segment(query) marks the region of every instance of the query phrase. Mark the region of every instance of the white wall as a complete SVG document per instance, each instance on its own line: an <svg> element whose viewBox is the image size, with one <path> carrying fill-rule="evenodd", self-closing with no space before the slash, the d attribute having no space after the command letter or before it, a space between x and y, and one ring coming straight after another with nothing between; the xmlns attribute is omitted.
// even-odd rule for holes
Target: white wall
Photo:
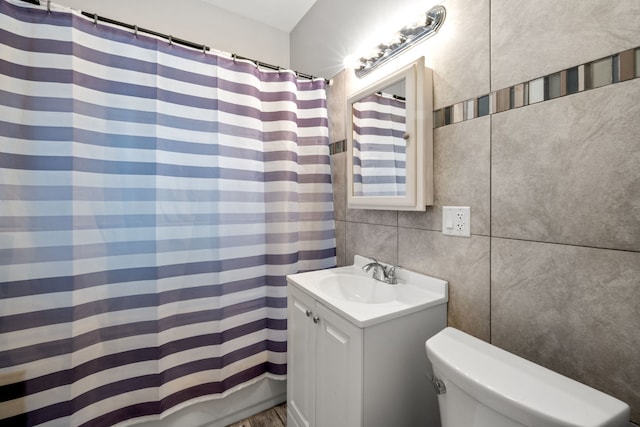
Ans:
<svg viewBox="0 0 640 427"><path fill-rule="evenodd" d="M197 43L204 44L216 49L287 68L289 64L289 34L285 32L258 22L238 16L200 0L179 1L167 0L57 0L55 3L135 25Z"/></svg>

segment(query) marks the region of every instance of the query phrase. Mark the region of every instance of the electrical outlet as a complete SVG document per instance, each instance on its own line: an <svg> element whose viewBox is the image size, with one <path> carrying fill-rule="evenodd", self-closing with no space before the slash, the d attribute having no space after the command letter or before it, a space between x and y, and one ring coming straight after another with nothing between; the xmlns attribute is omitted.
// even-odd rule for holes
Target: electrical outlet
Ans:
<svg viewBox="0 0 640 427"><path fill-rule="evenodd" d="M470 237L470 207L447 206L443 206L443 211L442 222L443 226L442 231L445 234L449 235Z"/></svg>
<svg viewBox="0 0 640 427"><path fill-rule="evenodd" d="M454 221L455 225L455 229L458 231L463 231L465 227L465 216L463 212L456 212Z"/></svg>

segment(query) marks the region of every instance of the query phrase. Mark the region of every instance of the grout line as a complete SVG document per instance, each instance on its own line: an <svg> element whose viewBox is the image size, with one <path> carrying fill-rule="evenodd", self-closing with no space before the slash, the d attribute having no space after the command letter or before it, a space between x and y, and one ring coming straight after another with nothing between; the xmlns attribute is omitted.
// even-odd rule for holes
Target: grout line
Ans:
<svg viewBox="0 0 640 427"><path fill-rule="evenodd" d="M470 236L483 237L492 239L494 238L498 239L519 241L533 243L545 244L562 246L579 248L625 252L636 254L640 253L640 250L626 249L585 245L581 245L573 243L553 242L548 241L523 238L508 237L497 235L492 235L484 233L480 234L475 233ZM404 227L398 226L398 228L402 228L410 230L434 232L435 233L442 233L442 230L438 229L432 229L412 227ZM386 225L380 224L370 224L373 225ZM491 220L490 222L490 231L491 229ZM455 236L446 236L449 237L457 237ZM387 225L385 226L392 227Z"/></svg>
<svg viewBox="0 0 640 427"><path fill-rule="evenodd" d="M493 115L490 115L489 120L489 205L489 240L488 244L489 250L489 315L488 323L489 321L489 343L493 343L492 334L492 315L493 311L492 306L492 237L492 219L493 215L492 208L492 157ZM489 89L492 93L492 36L491 32L493 27L491 22L492 18L492 1L489 0L489 83ZM515 93L515 89L513 88L509 90L509 94ZM511 95L509 105L511 107L516 103L511 101Z"/></svg>
<svg viewBox="0 0 640 427"><path fill-rule="evenodd" d="M401 211L396 211L396 226L395 224L396 232L396 260L395 264L400 266L399 252L400 254L400 227L401 229L399 222L399 212Z"/></svg>
<svg viewBox="0 0 640 427"><path fill-rule="evenodd" d="M546 241L540 240L534 240L522 238L518 238L499 236L490 236L492 238L525 242L554 245L578 248L604 250L612 251L625 252L636 254L640 253L640 251L607 247L602 247L585 245L581 245L569 243L553 242Z"/></svg>

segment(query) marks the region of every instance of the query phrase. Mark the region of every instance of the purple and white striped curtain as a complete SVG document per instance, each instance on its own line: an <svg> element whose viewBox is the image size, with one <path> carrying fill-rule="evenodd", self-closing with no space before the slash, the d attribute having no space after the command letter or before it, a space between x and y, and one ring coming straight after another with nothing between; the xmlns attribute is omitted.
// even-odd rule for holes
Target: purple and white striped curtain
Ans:
<svg viewBox="0 0 640 427"><path fill-rule="evenodd" d="M400 99L385 93L376 93L359 100L353 104L354 119L353 124L353 190L355 196L402 196L406 194L406 141L404 137L406 130L406 107L404 99Z"/></svg>
<svg viewBox="0 0 640 427"><path fill-rule="evenodd" d="M292 72L264 72L250 64L185 48L88 20L77 13L56 6L52 11L16 0L0 0L0 425L108 426L146 416L161 416L195 401L220 396L264 377L283 378L286 373L286 274L335 266L335 245L324 81L298 81Z"/></svg>

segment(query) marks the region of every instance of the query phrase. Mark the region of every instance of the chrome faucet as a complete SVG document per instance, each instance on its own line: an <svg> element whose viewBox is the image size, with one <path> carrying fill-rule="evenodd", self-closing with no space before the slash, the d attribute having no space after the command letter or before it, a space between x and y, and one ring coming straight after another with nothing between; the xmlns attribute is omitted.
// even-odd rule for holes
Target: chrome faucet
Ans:
<svg viewBox="0 0 640 427"><path fill-rule="evenodd" d="M376 280L389 284L397 284L397 279L395 275L396 266L386 266L380 263L376 260L374 258L370 258L372 261L362 267L363 271L369 272L373 267L373 272L372 277Z"/></svg>

